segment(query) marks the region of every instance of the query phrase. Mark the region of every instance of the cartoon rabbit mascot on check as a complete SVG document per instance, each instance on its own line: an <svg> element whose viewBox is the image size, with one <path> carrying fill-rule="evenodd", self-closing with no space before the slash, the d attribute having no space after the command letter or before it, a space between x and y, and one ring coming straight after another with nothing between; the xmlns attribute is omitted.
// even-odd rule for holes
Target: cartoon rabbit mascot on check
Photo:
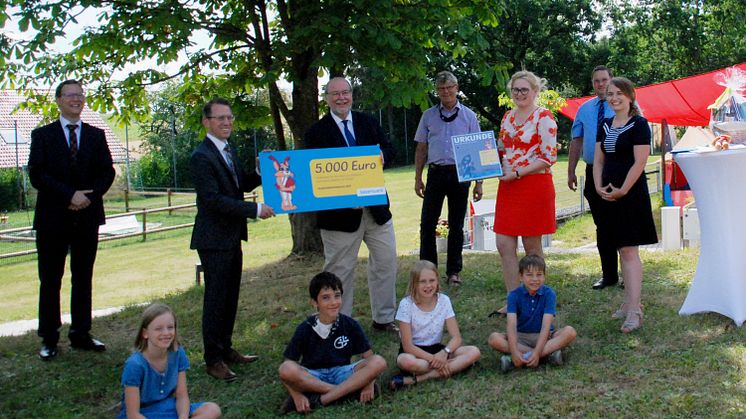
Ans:
<svg viewBox="0 0 746 419"><path fill-rule="evenodd" d="M292 200L292 193L295 189L294 174L290 171L289 164L290 157L286 157L281 164L274 156L269 156L269 159L272 160L275 169L276 187L280 193L282 202L281 205L282 210L287 211L297 209L297 206L293 205Z"/></svg>

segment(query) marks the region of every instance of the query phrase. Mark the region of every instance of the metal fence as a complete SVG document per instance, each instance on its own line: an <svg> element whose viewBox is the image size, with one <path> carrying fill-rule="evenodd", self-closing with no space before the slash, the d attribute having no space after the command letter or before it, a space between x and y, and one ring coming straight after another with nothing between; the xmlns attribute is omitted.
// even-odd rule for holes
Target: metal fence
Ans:
<svg viewBox="0 0 746 419"><path fill-rule="evenodd" d="M143 241L155 235L161 237L168 234L177 235L188 234L193 225L196 212L195 193L187 190L176 191L169 190L125 191L124 195L106 199L105 206L107 210L106 223L99 229L99 248L111 247L113 241ZM30 256L36 253L34 232L31 226L33 211L13 213L15 222L10 222L10 215L0 227L0 260L11 260ZM257 194L245 194L246 199L256 201Z"/></svg>

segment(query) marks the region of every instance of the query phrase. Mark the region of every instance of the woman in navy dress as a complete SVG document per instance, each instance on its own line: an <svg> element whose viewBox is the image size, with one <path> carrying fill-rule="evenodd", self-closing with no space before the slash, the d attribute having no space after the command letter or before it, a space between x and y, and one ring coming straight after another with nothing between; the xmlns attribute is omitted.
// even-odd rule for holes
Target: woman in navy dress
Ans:
<svg viewBox="0 0 746 419"><path fill-rule="evenodd" d="M625 284L625 299L622 305L611 317L625 320L621 329L625 334L641 327L643 314L641 307L642 265L639 254L639 245L658 243L644 170L650 151L650 141L651 135L647 120L642 117L635 101L634 85L626 78L616 77L608 84L606 100L615 112L614 118L604 119L598 132L593 169L593 175L597 191L603 200L603 220L598 226L615 244L619 252Z"/></svg>

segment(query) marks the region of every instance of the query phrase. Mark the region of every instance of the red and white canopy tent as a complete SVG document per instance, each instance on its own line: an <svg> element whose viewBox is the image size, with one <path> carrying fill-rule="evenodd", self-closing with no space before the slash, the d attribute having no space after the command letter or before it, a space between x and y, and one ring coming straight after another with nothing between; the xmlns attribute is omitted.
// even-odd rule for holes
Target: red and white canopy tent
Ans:
<svg viewBox="0 0 746 419"><path fill-rule="evenodd" d="M662 124L664 120L668 125L681 126L705 126L709 125L710 113L708 107L723 93L724 87L715 82L716 74L724 72L725 68L715 71L656 84L638 87L636 91L637 100L645 117L649 122ZM579 98L567 99L567 105L559 111L573 121L579 107L594 96L588 96ZM746 72L746 62L734 66Z"/></svg>
<svg viewBox="0 0 746 419"><path fill-rule="evenodd" d="M715 102L724 91L724 87L716 83L717 74L723 74L726 68L702 74L636 88L636 99L645 117L650 123L662 124L662 134L667 137L668 125L695 127L701 127L708 126L710 121L710 111L707 107ZM672 203L678 205L684 204L690 200L690 191L675 191L687 183L679 168L671 163L666 164L665 157L665 152L670 150L671 144L670 139L662 138L660 144L667 144L669 149L662 147L662 166L664 170L664 182L671 195L669 205ZM589 96L578 98L568 99L566 106L560 109L560 113L574 120L579 107L594 96ZM746 62L732 66L746 72Z"/></svg>

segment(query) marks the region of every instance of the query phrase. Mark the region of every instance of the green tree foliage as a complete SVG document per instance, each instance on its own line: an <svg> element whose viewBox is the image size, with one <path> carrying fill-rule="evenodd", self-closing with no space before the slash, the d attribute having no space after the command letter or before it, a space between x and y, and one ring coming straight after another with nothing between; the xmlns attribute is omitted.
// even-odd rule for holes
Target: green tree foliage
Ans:
<svg viewBox="0 0 746 419"><path fill-rule="evenodd" d="M118 111L123 119L148 113L148 103L143 88L176 77L183 78L182 96L189 103L201 103L214 93L234 98L256 86L266 87L270 95L270 109L280 143L284 145L279 115L285 118L296 141L317 118L318 76L322 68L336 75L354 63L361 63L386 75L390 88L379 93L396 106L426 101L428 65L427 52L434 48L449 49L456 56L464 54L474 36L480 38L470 23L476 20L490 26L498 23L492 2L476 0L463 1L433 0L427 2L400 0L352 1L237 1L196 0L186 3L176 0L146 1L95 1L60 2L9 0L19 10L16 15L21 30L33 29L37 33L31 40L12 43L7 52L22 62L6 70L5 74L14 73L12 83L26 88L33 82L51 82L67 76L100 82L91 104L94 109ZM77 20L83 11L96 6L98 21L73 41L73 49L64 53L51 53L47 47L64 36L64 28ZM129 73L123 80L115 81L114 74L128 69L131 64L152 58L159 65L178 61L179 53L188 50L188 60L175 75L152 68ZM276 83L282 76L293 83L292 97L285 101ZM213 42L206 47L193 46L194 32L205 33Z"/></svg>
<svg viewBox="0 0 746 419"><path fill-rule="evenodd" d="M609 1L607 6L610 13L612 33L609 42L609 63L619 75L624 75L639 85L644 85L693 75L721 68L746 61L746 38L744 34L746 17L746 2L739 0L692 1L688 0L646 0L626 1Z"/></svg>
<svg viewBox="0 0 746 419"><path fill-rule="evenodd" d="M548 80L550 89L561 90L565 84L578 87L588 85L588 50L601 26L601 16L591 0L558 1L550 0L505 0L504 5L506 14L496 28L482 28L489 46L486 50L467 55L464 60L453 60L446 51L440 55L439 64L444 68L452 68L458 78L461 89L465 95L465 103L480 114L487 122L485 128L498 129L506 107L499 105L498 95L506 92L506 82L510 74L521 69L529 70ZM482 74L471 70L474 60L481 60L499 65L505 76L501 82L484 78Z"/></svg>
<svg viewBox="0 0 746 419"><path fill-rule="evenodd" d="M191 154L205 135L205 130L201 123L201 107L189 106L181 100L182 87L172 82L168 82L159 90L148 94L151 112L147 121L141 125L142 135L141 149L143 156L139 161L133 184L138 186L155 187L193 188L192 176L189 170L189 161ZM266 148L277 148L274 134L264 127L254 128L247 128L245 124L236 123L236 127L245 126L234 130L231 141L243 163L253 170L256 152ZM233 109L234 114L244 116L252 111L267 109L260 101L266 101L266 95L257 94L254 103L245 102L239 99L232 103L239 102L243 104ZM257 117L254 122L262 122L261 117ZM265 127L269 122L264 118Z"/></svg>
<svg viewBox="0 0 746 419"><path fill-rule="evenodd" d="M151 152L142 156L137 162L136 168L133 172L132 181L134 185L146 187L174 187L172 164L168 157L162 154Z"/></svg>
<svg viewBox="0 0 746 419"><path fill-rule="evenodd" d="M437 48L459 56L468 50L488 46L473 26L475 20L491 28L497 24L496 2L489 0L332 0L328 1L296 0L255 1L213 0L91 1L50 2L43 0L7 0L19 10L15 15L23 32L32 27L37 33L32 39L3 45L0 55L8 55L22 62L0 69L0 74L7 84L27 88L35 84L51 84L61 78L73 77L100 82L89 105L98 111L117 111L123 120L149 112L144 88L172 78L180 78L186 104L197 104L216 94L232 98L239 98L256 87L267 88L270 98L269 109L280 150L287 147L281 118L287 122L297 147L302 147L302 137L308 127L318 119L318 76L322 70L336 76L355 63L375 69L387 78L387 89L381 93L397 106L425 103L429 83L426 78L431 67L428 52ZM77 20L83 10L96 7L97 21L73 41L73 49L64 53L51 53L48 47L64 35L66 26ZM319 235L309 233L312 223L303 216L293 223L294 252L320 251ZM188 60L176 74L167 74L154 68L131 72L121 81L113 76L118 72L127 71L131 64L151 59L158 65L176 62L183 51L188 51ZM283 77L294 84L290 101L284 100L277 83ZM212 41L207 47L193 45L194 33L205 33Z"/></svg>

